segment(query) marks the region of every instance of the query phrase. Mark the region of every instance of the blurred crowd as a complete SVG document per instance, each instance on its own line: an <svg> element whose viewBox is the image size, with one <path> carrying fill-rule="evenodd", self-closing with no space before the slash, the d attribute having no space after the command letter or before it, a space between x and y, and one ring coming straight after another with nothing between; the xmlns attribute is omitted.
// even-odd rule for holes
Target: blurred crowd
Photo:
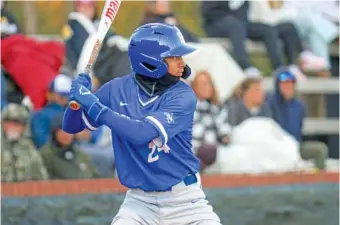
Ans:
<svg viewBox="0 0 340 225"><path fill-rule="evenodd" d="M303 123L307 114L305 104L297 97L296 88L297 83L306 81L308 76L329 77L331 69L329 47L330 43L338 43L339 33L339 1L267 1L203 1L201 5L202 27L208 37L221 38L228 38L232 46L232 52L227 51L222 45L215 43L201 43L200 38L183 25L172 10L170 1L149 1L145 3L145 12L140 24L157 22L177 25L187 42L198 47L200 51L192 57L185 59L192 68L193 74L186 82L191 85L197 96L198 102L193 125L193 150L200 160L202 173L208 172L211 166L219 167L219 172L251 172L292 171L298 169L302 162L310 161L316 171L327 169L328 146L319 140L303 140ZM96 1L86 0L74 0L73 9L61 31L62 42L53 40L39 41L23 34L15 18L6 6L6 2L1 1L1 128L1 170L2 182L13 182L29 180L60 179L79 179L115 176L114 158L112 147L110 130L105 126L93 131L85 130L75 135L65 133L61 128L63 113L66 107L73 77L82 71L86 64L94 41L99 18ZM100 53L91 75L94 92L106 82L116 77L128 74L130 70L127 49L129 40L110 30L106 36ZM262 42L266 49L271 65L275 90L271 93L265 93L263 81L264 74L251 63L244 44L247 39Z"/></svg>

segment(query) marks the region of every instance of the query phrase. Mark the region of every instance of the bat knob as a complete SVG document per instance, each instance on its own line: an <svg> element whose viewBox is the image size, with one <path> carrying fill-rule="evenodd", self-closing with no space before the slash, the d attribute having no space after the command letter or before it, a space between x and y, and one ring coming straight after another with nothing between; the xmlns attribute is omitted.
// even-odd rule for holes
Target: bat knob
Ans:
<svg viewBox="0 0 340 225"><path fill-rule="evenodd" d="M72 110L79 110L80 106L76 101L70 101L69 106Z"/></svg>

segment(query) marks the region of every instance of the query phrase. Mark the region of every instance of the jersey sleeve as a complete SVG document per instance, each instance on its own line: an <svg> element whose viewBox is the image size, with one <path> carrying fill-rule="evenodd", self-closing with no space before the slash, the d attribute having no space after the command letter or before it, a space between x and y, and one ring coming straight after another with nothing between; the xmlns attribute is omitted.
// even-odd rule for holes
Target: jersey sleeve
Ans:
<svg viewBox="0 0 340 225"><path fill-rule="evenodd" d="M179 93L166 100L166 101L158 111L151 113L144 119L153 125L158 131L159 137L154 140L154 144L160 147L164 146L169 140L178 134L191 128L193 123L193 116L196 108L197 100L196 95L192 92L187 91L182 93Z"/></svg>
<svg viewBox="0 0 340 225"><path fill-rule="evenodd" d="M100 102L106 106L110 108L111 108L110 99L111 89L113 85L114 87L114 80L111 80L100 87L95 93L95 94L99 99ZM84 126L88 129L93 131L95 130L103 124L101 124L92 120L83 110L82 115L82 119Z"/></svg>

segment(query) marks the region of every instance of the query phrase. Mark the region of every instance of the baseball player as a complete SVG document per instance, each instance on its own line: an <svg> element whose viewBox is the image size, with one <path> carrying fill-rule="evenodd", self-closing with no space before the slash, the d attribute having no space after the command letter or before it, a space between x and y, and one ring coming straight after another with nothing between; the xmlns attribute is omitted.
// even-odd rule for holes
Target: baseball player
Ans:
<svg viewBox="0 0 340 225"><path fill-rule="evenodd" d="M118 213L114 218L112 224L117 225L136 225L145 224L154 225L181 224L220 225L220 219L213 211L206 198L201 186L199 173L200 163L191 150L193 116L196 106L197 98L190 87L179 78L187 79L191 72L190 68L184 63L182 56L192 53L197 49L187 46L181 33L177 27L170 25L154 23L141 26L135 30L130 39L128 52L133 72L129 75L114 79L104 84L95 94L90 93L91 83L88 75L81 74L73 81L69 100L76 100L81 106L80 110L67 109L64 114L63 129L69 133L76 133L81 131L85 128L93 130L104 124L111 129L113 146L117 171L120 182L129 189Z"/></svg>

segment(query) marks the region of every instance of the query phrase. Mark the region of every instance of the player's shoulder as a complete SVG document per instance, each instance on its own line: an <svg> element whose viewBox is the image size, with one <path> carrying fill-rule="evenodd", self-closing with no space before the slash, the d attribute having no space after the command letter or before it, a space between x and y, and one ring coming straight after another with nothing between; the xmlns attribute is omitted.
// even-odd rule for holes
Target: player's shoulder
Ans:
<svg viewBox="0 0 340 225"><path fill-rule="evenodd" d="M112 89L117 91L121 88L125 88L126 89L127 87L131 87L132 84L133 86L133 79L131 74L130 74L119 77L116 77L112 79L101 86L105 86L107 88Z"/></svg>
<svg viewBox="0 0 340 225"><path fill-rule="evenodd" d="M166 99L168 99L170 103L171 104L176 105L187 110L191 111L196 109L197 102L197 98L196 95L191 87L183 81L179 81L178 83L169 89L166 93Z"/></svg>
<svg viewBox="0 0 340 225"><path fill-rule="evenodd" d="M185 97L196 101L197 98L196 95L193 90L192 87L185 82L181 80L175 85L174 85L170 93L172 93L172 94L180 97L187 96Z"/></svg>
<svg viewBox="0 0 340 225"><path fill-rule="evenodd" d="M126 84L130 85L129 84L133 83L133 74L126 74L128 75L119 76L121 77L116 77L109 81L110 82L114 85L120 84L121 85Z"/></svg>

